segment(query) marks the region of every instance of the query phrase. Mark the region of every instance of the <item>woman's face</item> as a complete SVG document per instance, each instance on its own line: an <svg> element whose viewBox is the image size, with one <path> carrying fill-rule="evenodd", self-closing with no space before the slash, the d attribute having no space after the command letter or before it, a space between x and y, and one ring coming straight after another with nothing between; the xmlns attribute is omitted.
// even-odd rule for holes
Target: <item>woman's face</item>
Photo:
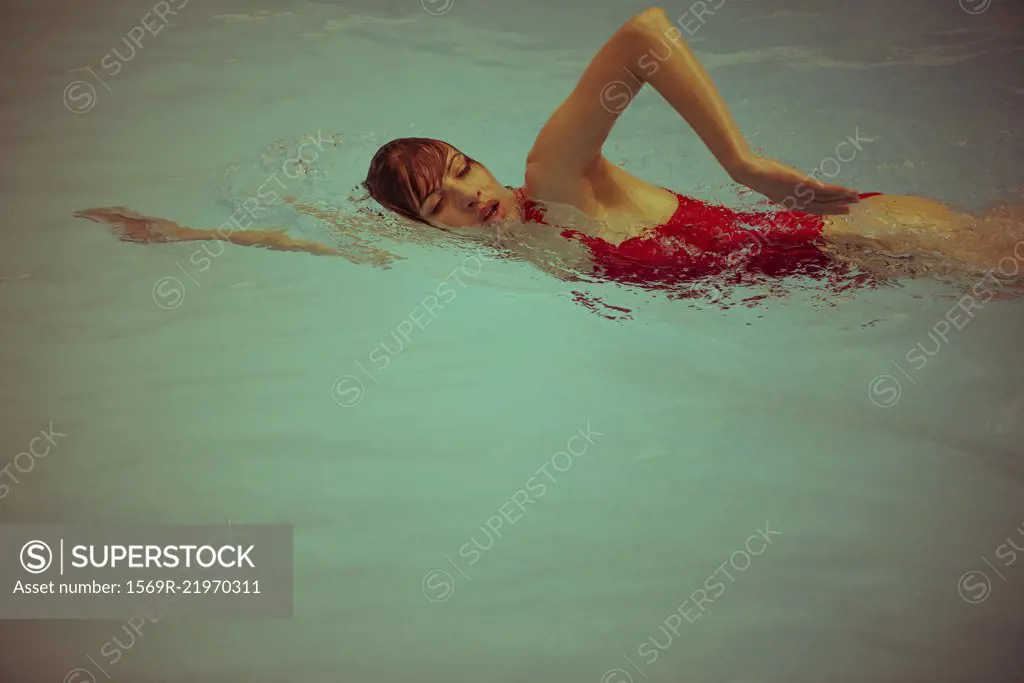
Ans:
<svg viewBox="0 0 1024 683"><path fill-rule="evenodd" d="M507 220L521 220L519 203L514 192L500 184L485 166L469 158L455 148L450 147L441 183L425 197L419 208L419 215L432 226L448 228L469 228L495 224Z"/></svg>

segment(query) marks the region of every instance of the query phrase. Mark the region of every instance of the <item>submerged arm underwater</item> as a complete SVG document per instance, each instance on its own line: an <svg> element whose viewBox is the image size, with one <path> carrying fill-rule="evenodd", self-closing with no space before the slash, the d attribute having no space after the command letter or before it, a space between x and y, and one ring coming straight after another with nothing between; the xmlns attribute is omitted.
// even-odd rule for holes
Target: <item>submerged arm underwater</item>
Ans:
<svg viewBox="0 0 1024 683"><path fill-rule="evenodd" d="M144 244L168 243L190 241L222 241L241 246L259 247L276 251L299 252L319 256L339 256L353 263L389 267L391 263L402 258L397 255L376 247L357 235L349 234L340 249L321 242L293 238L283 229L248 229L240 230L198 229L182 226L170 220L143 215L121 206L89 208L76 212L74 216L88 219L107 226L111 232L123 241ZM339 224L328 212L304 205L293 205L296 210L333 225Z"/></svg>
<svg viewBox="0 0 1024 683"><path fill-rule="evenodd" d="M284 230L251 230L229 231L195 229L182 226L170 220L146 216L123 207L102 207L75 212L75 216L89 219L108 226L111 231L123 241L147 244L189 241L224 241L243 246L258 246L281 251L296 251L319 255L331 255L338 256L342 254L327 245L315 242L294 239L288 236Z"/></svg>

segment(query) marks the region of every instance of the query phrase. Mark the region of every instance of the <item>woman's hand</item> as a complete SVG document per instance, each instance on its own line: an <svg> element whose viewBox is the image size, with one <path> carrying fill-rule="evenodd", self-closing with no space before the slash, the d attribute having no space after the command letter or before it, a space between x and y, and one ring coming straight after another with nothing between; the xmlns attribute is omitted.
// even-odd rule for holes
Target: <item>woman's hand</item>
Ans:
<svg viewBox="0 0 1024 683"><path fill-rule="evenodd" d="M823 183L775 160L763 157L753 157L744 161L740 168L731 174L734 180L765 196L772 201L782 205L787 210L796 210L819 215L838 215L850 213L849 205L860 201L857 191L838 185Z"/></svg>

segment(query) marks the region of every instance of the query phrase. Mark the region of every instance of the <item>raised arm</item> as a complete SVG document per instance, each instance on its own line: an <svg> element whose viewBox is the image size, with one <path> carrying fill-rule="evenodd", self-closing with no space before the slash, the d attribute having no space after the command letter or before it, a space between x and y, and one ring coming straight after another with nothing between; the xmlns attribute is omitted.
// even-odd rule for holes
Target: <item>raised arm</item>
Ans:
<svg viewBox="0 0 1024 683"><path fill-rule="evenodd" d="M678 30L660 8L651 8L631 18L607 41L590 63L570 96L554 113L542 129L529 156L529 160L570 165L581 171L597 161L604 143L619 117L632 101L645 83L650 83L693 128L727 171L735 171L751 153L711 79L689 49ZM666 57L663 63L657 57Z"/></svg>
<svg viewBox="0 0 1024 683"><path fill-rule="evenodd" d="M680 31L660 8L651 8L631 18L607 41L588 66L574 90L543 127L527 159L528 173L531 165L564 173L588 174L599 162L603 145L617 120L647 82L688 122L732 179L764 194L774 201L794 200L788 208L799 208L820 213L846 213L845 205L856 200L856 193L840 186L824 184L773 160L761 158L752 153L711 79L689 48ZM796 195L801 186L813 190L798 199Z"/></svg>

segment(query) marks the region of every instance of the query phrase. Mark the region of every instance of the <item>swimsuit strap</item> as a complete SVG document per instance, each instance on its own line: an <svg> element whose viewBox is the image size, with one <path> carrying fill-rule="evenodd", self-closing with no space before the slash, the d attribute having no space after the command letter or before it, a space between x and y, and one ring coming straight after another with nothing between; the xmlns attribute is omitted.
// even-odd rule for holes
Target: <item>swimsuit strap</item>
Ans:
<svg viewBox="0 0 1024 683"><path fill-rule="evenodd" d="M542 224L547 224L544 218L544 212L539 208L537 203L526 197L525 192L523 188L518 188L514 191L518 202L523 220L528 222L532 221Z"/></svg>

